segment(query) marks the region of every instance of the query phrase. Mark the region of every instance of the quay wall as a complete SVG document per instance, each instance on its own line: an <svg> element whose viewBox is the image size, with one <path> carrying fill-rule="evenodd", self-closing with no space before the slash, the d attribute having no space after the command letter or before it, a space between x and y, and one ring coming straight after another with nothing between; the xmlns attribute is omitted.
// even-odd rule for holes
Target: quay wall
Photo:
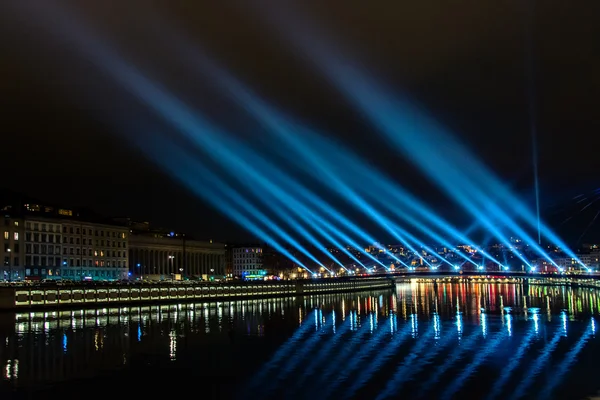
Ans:
<svg viewBox="0 0 600 400"><path fill-rule="evenodd" d="M385 277L374 278L332 279L285 281L206 283L191 284L173 283L113 285L86 283L65 286L53 285L8 286L0 288L0 310L38 309L80 307L102 305L128 305L144 303L157 303L195 301L221 301L229 299L294 296L339 292L395 288L395 280Z"/></svg>

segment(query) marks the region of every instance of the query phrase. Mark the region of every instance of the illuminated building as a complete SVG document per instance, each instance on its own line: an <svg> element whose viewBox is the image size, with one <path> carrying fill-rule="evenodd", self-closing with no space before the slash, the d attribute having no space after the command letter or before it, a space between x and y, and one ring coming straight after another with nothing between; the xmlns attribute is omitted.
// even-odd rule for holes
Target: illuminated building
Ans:
<svg viewBox="0 0 600 400"><path fill-rule="evenodd" d="M128 239L129 231L127 227L68 220L62 222L62 269L61 274L64 279L106 280L127 279L128 275Z"/></svg>
<svg viewBox="0 0 600 400"><path fill-rule="evenodd" d="M232 256L233 276L245 279L256 279L266 275L266 272L263 268L263 250L261 247L251 246L246 247L236 247L232 248Z"/></svg>
<svg viewBox="0 0 600 400"><path fill-rule="evenodd" d="M49 276L60 276L60 272L62 265L62 234L61 221L56 219L33 216L24 216L24 241L25 248L24 271L24 277L34 277L34 279L40 279Z"/></svg>
<svg viewBox="0 0 600 400"><path fill-rule="evenodd" d="M20 280L23 276L23 258L24 256L22 243L23 239L22 231L23 229L23 224L21 219L11 217L7 215L0 219L1 228L0 245L0 259L2 267L0 280Z"/></svg>
<svg viewBox="0 0 600 400"><path fill-rule="evenodd" d="M133 232L129 239L129 253L131 274L136 277L155 280L187 278L209 280L214 278L221 279L225 274L225 244L187 239L185 235L172 233L167 234L154 232Z"/></svg>

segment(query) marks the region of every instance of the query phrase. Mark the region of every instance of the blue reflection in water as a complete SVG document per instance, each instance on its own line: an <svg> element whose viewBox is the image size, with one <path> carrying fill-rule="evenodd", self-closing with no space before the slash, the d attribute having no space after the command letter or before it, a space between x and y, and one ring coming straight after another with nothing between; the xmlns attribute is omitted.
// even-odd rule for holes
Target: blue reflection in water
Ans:
<svg viewBox="0 0 600 400"><path fill-rule="evenodd" d="M538 333L538 327L534 316L534 321L535 325L534 330L529 332L513 356L509 364L504 369L503 367L500 377L496 381L488 397L488 400L493 400L500 392L512 374L512 373L521 363L523 357L531 344L533 339Z"/></svg>
<svg viewBox="0 0 600 400"><path fill-rule="evenodd" d="M330 381L329 379L333 373L337 373L343 369L347 359L353 354L357 345L361 343L363 338L369 331L370 324L364 324L352 337L352 339L348 343L343 346L338 355L328 366L328 370L323 373L320 378L319 381L329 385ZM319 384L314 387L320 389ZM320 390L318 396L321 397Z"/></svg>
<svg viewBox="0 0 600 400"><path fill-rule="evenodd" d="M416 314L412 314L411 317L411 323L412 329L411 333L413 338L416 338L418 335L418 319Z"/></svg>
<svg viewBox="0 0 600 400"><path fill-rule="evenodd" d="M509 397L512 399L517 399L521 398L529 386L533 383L534 379L540 371L546 364L552 353L555 349L562 336L561 332L557 331L554 336L552 340L544 346L542 353L535 361L533 365L529 368L529 372L521 382L515 390L512 396Z"/></svg>
<svg viewBox="0 0 600 400"><path fill-rule="evenodd" d="M249 382L251 387L259 384L266 378L270 371L274 368L293 350L304 334L308 332L311 325L307 323L301 325L287 342L278 349L269 362L265 363L261 369L251 381ZM314 308L313 312L316 316L318 310Z"/></svg>
<svg viewBox="0 0 600 400"><path fill-rule="evenodd" d="M397 368L393 377L389 382L386 388L377 396L376 400L381 400L387 397L393 393L404 379L405 379L407 370L412 367L412 365L419 357L425 346L429 344L429 340L435 335L435 331L432 326L423 337L417 339L417 343L413 348L411 352ZM356 390L356 385L352 386L349 391Z"/></svg>
<svg viewBox="0 0 600 400"><path fill-rule="evenodd" d="M63 336L63 352L66 353L67 353L68 341L68 339L66 333L64 333Z"/></svg>
<svg viewBox="0 0 600 400"><path fill-rule="evenodd" d="M478 352L474 358L458 377L455 378L452 383L440 398L445 399L450 399L467 381L477 369L486 359L489 356L495 351L497 347L505 337L507 333L501 332L497 332L493 340L486 344L484 348Z"/></svg>
<svg viewBox="0 0 600 400"><path fill-rule="evenodd" d="M349 330L352 325L352 321L349 317L348 319L337 332L330 342L324 344L317 355L313 358L308 366L304 368L304 372L299 379L295 382L294 387L295 388L301 387L304 382L310 377L314 375L317 371L318 366L324 361L326 361L326 357L338 346L344 336Z"/></svg>
<svg viewBox="0 0 600 400"><path fill-rule="evenodd" d="M344 382L356 369L360 367L360 364L367 360L371 353L380 349L379 344L385 339L389 339L389 333L383 326L377 330L375 335L368 340L358 352L354 355L352 360L339 371L339 376L337 377L335 382L331 382L323 393L319 396L324 399L328 398L331 393L336 390L338 386ZM373 317L372 313L370 317Z"/></svg>
<svg viewBox="0 0 600 400"><path fill-rule="evenodd" d="M142 332L141 325L142 324L138 325L137 336L137 341L140 342L142 337Z"/></svg>
<svg viewBox="0 0 600 400"><path fill-rule="evenodd" d="M320 330L316 332L307 340L303 344L301 348L296 351L295 356L285 362L284 367L282 371L278 373L279 380L283 380L287 375L293 371L296 367L305 357L309 356L312 349L317 345L322 344L321 341L322 338L326 333L325 329L322 329L327 325L327 321L326 323L320 326Z"/></svg>
<svg viewBox="0 0 600 400"><path fill-rule="evenodd" d="M512 315L510 314L506 314L508 315L505 315L506 322L507 332L509 336L512 336Z"/></svg>
<svg viewBox="0 0 600 400"><path fill-rule="evenodd" d="M595 327L594 319L592 318L590 326L585 332L572 349L564 358L563 361L551 377L546 383L545 387L539 397L541 399L548 399L555 387L563 381L564 376L571 366L576 361L577 355L581 352L588 340L592 337Z"/></svg>
<svg viewBox="0 0 600 400"><path fill-rule="evenodd" d="M377 398L383 398L387 394L400 392L402 385L421 371L426 365L430 364L432 359L453 342L455 338L454 334L450 332L435 346L431 346L427 353L415 360L410 360L410 363L405 362L399 367L394 376L383 391ZM352 394L367 382L364 380L358 380L351 389ZM422 346L428 342L424 340L421 345ZM419 348L418 351L411 353L414 354L420 352Z"/></svg>
<svg viewBox="0 0 600 400"><path fill-rule="evenodd" d="M463 353L472 349L477 340L479 336L479 332L475 331L469 335L461 345L454 349L454 351L450 354L446 360L442 365L435 369L430 379L425 382L421 387L420 397L422 396L430 390L439 380L446 371L450 368L461 358Z"/></svg>
<svg viewBox="0 0 600 400"><path fill-rule="evenodd" d="M482 334L484 338L487 337L487 316L485 313L481 313L480 318L481 326L482 330Z"/></svg>
<svg viewBox="0 0 600 400"><path fill-rule="evenodd" d="M401 346L409 337L408 333L412 330L412 325L406 324L403 330L400 331L396 330L397 333L392 337L390 343L378 352L376 357L374 357L372 362L365 367L360 373L356 381L351 390L356 390L370 380L373 376L397 351Z"/></svg>

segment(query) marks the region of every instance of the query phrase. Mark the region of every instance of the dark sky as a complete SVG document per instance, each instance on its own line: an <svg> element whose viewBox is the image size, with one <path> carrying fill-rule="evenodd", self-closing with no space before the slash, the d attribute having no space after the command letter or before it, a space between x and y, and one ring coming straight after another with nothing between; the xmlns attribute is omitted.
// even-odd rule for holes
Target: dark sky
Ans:
<svg viewBox="0 0 600 400"><path fill-rule="evenodd" d="M532 172L528 88L533 87L543 209L550 222L560 222L572 196L598 188L600 120L597 115L600 95L600 4L596 1L478 1L380 2L303 0L294 5L324 26L374 74L391 88L407 93L473 148L502 178L529 201L532 194ZM134 130L139 107L88 60L8 8L0 10L0 57L2 187L52 202L86 206L106 215L125 215L219 240L245 240L249 235L192 195L116 136L114 124L102 116L111 115ZM470 223L374 135L343 97L308 65L243 2L189 1L106 0L102 1L60 1L61 6L74 10L105 37L116 49L208 115L241 134L252 135L246 119L203 81L202 75L192 75L186 61L157 40L163 23L171 24L229 68L233 73L278 107L349 145L462 227ZM578 224L560 226L570 240L578 237L598 208L591 207ZM532 56L532 80L527 76L527 56ZM593 227L587 236L600 239ZM2 8L17 0L8 0Z"/></svg>

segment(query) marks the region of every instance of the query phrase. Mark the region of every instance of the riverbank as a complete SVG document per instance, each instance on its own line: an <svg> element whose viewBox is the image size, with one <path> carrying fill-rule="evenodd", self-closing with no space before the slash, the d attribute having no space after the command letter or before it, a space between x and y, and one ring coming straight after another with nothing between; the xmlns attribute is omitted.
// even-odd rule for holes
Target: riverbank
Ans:
<svg viewBox="0 0 600 400"><path fill-rule="evenodd" d="M372 278L348 278L286 281L242 282L187 284L166 283L118 285L109 286L86 283L68 286L20 286L0 288L0 310L39 309L54 309L103 305L122 305L164 303L173 302L218 301L254 298L296 296L316 294L393 288L396 281L387 277L374 277Z"/></svg>

